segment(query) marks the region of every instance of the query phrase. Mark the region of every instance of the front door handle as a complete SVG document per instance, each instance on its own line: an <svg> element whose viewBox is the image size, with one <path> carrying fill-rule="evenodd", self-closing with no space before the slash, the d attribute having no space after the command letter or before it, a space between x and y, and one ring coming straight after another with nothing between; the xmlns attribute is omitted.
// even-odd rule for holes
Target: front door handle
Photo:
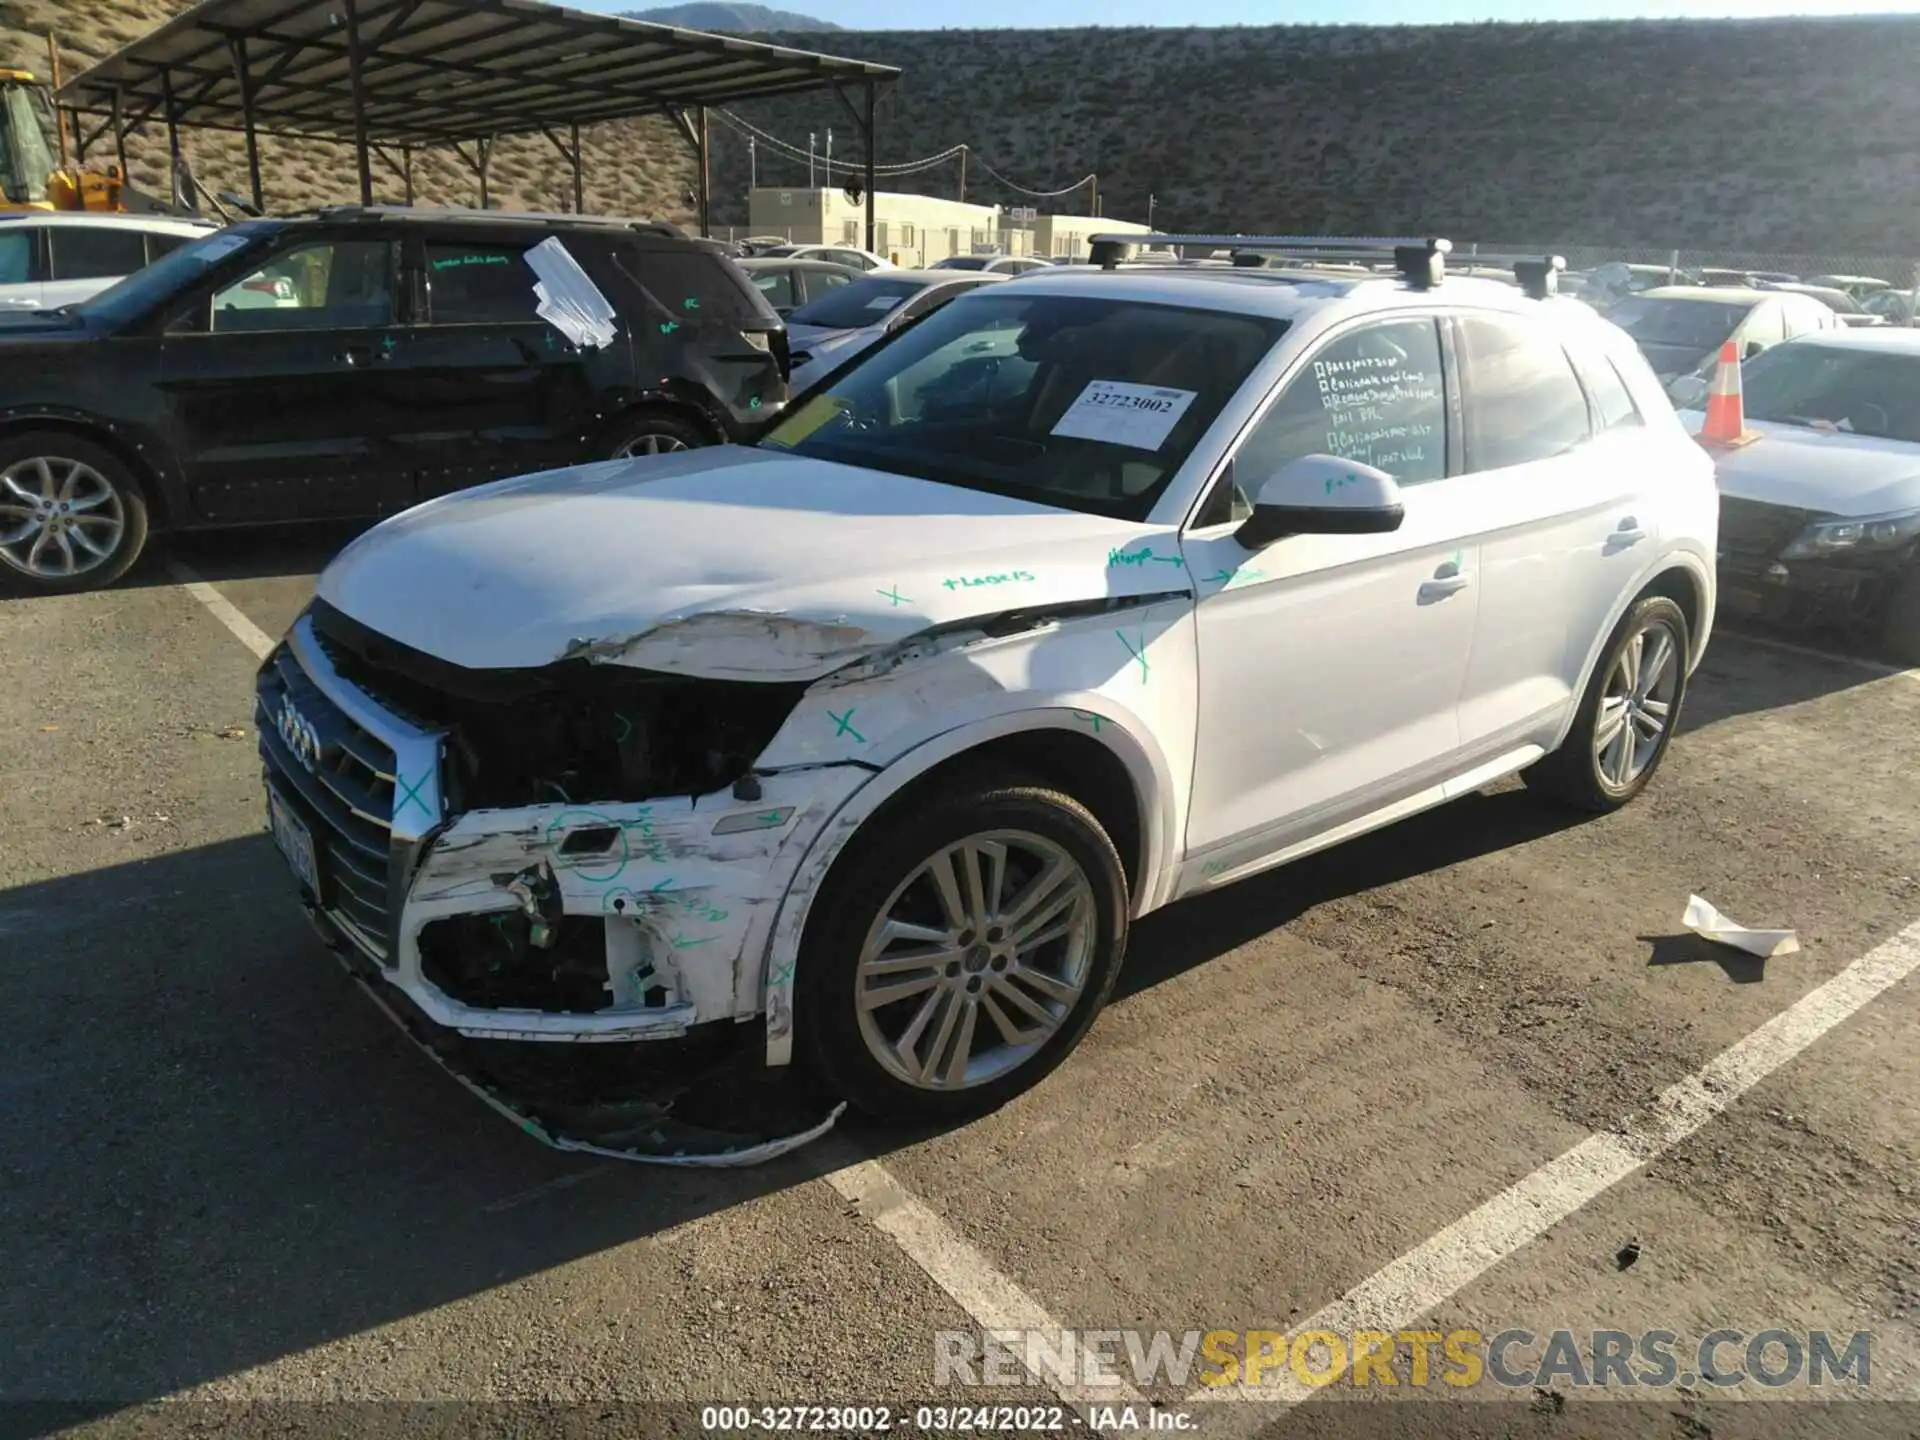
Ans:
<svg viewBox="0 0 1920 1440"><path fill-rule="evenodd" d="M1471 582L1471 577L1462 570L1458 560L1448 560L1437 568L1432 578L1420 585L1418 593L1419 604L1434 603L1467 588Z"/></svg>
<svg viewBox="0 0 1920 1440"><path fill-rule="evenodd" d="M1640 525L1636 517L1629 516L1620 521L1614 532L1609 536L1606 546L1608 553L1615 553L1628 548L1647 538L1647 533Z"/></svg>
<svg viewBox="0 0 1920 1440"><path fill-rule="evenodd" d="M341 353L339 358L349 366L358 367L370 366L373 362L374 352L372 346L348 345Z"/></svg>

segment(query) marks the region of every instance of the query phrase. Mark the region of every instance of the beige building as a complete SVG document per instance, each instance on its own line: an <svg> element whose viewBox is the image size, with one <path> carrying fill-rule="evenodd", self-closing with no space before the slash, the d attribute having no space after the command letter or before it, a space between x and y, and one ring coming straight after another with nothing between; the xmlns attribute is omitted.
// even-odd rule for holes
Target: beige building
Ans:
<svg viewBox="0 0 1920 1440"><path fill-rule="evenodd" d="M1088 240L1092 235L1113 234L1151 233L1150 226L1105 217L1040 215L1027 224L1031 237L1031 253L1043 257L1064 257L1085 258L1089 252Z"/></svg>
<svg viewBox="0 0 1920 1440"><path fill-rule="evenodd" d="M975 205L929 196L880 192L875 197L875 250L901 266L929 265L946 257L999 248L1004 223L1000 207ZM780 235L793 243L865 246L866 202L852 203L841 189L757 187L749 192L749 233L756 236Z"/></svg>
<svg viewBox="0 0 1920 1440"><path fill-rule="evenodd" d="M999 206L975 205L933 196L880 192L875 197L876 251L903 266L924 266L952 256L980 253L1086 257L1088 236L1104 233L1149 233L1148 226L1101 217L1036 215L1024 211L1017 220ZM778 235L795 244L865 246L866 203L852 203L841 189L758 187L749 192L749 225L745 232L731 231L731 238Z"/></svg>

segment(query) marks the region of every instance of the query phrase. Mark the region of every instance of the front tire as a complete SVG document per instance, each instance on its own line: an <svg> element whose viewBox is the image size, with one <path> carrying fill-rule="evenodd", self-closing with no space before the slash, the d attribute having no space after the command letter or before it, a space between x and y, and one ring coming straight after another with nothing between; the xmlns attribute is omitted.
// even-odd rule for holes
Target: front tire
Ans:
<svg viewBox="0 0 1920 1440"><path fill-rule="evenodd" d="M1894 662L1911 667L1920 667L1920 558L1911 561L1907 572L1894 586L1880 615L1880 646Z"/></svg>
<svg viewBox="0 0 1920 1440"><path fill-rule="evenodd" d="M986 1113L1039 1082L1078 1044L1111 991L1125 950L1128 908L1126 880L1113 844L1090 811L1066 794L1035 786L1003 783L969 786L901 806L854 840L836 864L808 926L798 967L795 1025L805 1064L826 1087L876 1118L897 1121L951 1120Z"/></svg>
<svg viewBox="0 0 1920 1440"><path fill-rule="evenodd" d="M647 407L628 413L613 426L606 445L607 458L619 459L678 452L708 446L713 438L691 421L668 410L656 407Z"/></svg>
<svg viewBox="0 0 1920 1440"><path fill-rule="evenodd" d="M1645 788L1662 762L1681 714L1687 684L1690 632L1684 612L1667 596L1646 596L1632 605L1614 630L1589 681L1574 722L1561 747L1522 773L1527 788L1549 802L1592 813L1607 813L1625 806Z"/></svg>
<svg viewBox="0 0 1920 1440"><path fill-rule="evenodd" d="M125 464L107 448L65 431L23 433L0 442L0 589L22 595L67 594L103 587L120 578L140 556L149 533L146 497Z"/></svg>

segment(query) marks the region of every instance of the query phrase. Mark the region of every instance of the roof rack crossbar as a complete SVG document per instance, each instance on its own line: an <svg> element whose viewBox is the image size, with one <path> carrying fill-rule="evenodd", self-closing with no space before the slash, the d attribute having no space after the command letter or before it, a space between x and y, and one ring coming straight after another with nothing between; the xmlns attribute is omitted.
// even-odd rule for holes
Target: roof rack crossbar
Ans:
<svg viewBox="0 0 1920 1440"><path fill-rule="evenodd" d="M1128 246L1201 246L1232 251L1281 253L1304 259L1391 261L1409 285L1423 290L1441 282L1444 272L1444 257L1453 249L1450 241L1441 237L1348 237L1138 233L1094 234L1089 241L1091 262L1113 269Z"/></svg>

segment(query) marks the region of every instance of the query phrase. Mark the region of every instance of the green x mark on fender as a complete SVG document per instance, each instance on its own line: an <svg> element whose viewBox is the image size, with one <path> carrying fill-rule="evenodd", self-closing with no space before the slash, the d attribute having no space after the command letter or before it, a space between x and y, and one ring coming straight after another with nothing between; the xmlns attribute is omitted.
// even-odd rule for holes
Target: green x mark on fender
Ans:
<svg viewBox="0 0 1920 1440"><path fill-rule="evenodd" d="M419 792L432 778L432 772L425 773L415 782L409 783L403 775L396 774L396 785L400 795L394 809L394 817L396 821L409 805L417 805L430 820L434 818L432 810L420 796Z"/></svg>
<svg viewBox="0 0 1920 1440"><path fill-rule="evenodd" d="M852 726L851 719L856 710L853 706L844 715L828 710L828 716L836 723L835 738L844 735L850 735L858 743L866 743L863 735Z"/></svg>

